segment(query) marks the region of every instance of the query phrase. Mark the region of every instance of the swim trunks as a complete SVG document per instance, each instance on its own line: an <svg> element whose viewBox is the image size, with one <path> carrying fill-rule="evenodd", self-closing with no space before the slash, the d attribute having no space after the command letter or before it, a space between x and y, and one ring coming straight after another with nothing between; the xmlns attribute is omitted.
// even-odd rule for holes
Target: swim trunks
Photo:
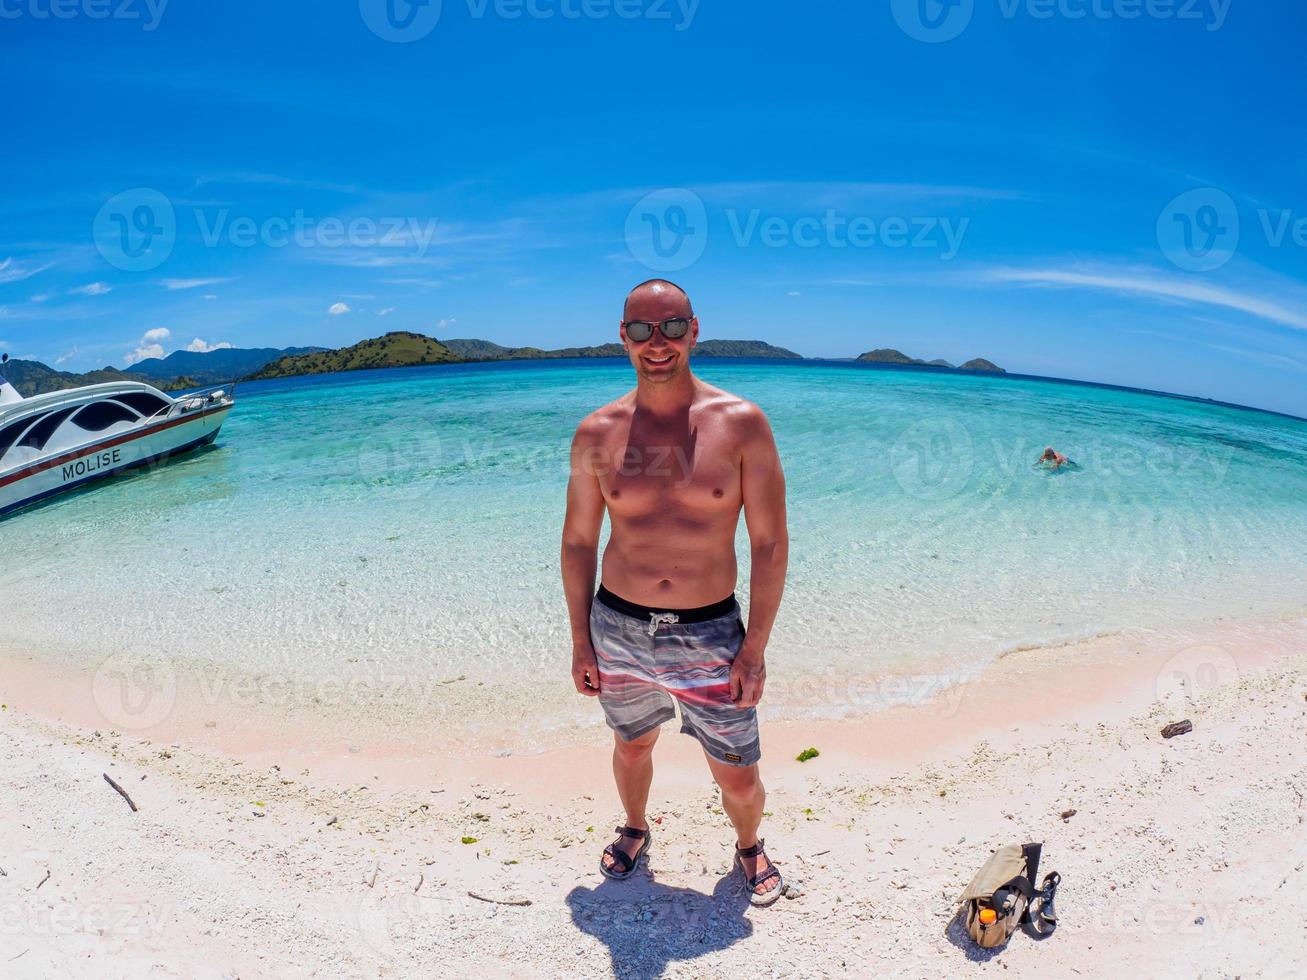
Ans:
<svg viewBox="0 0 1307 980"><path fill-rule="evenodd" d="M600 678L599 698L608 725L625 741L640 737L675 716L673 701L680 706L681 732L694 736L712 758L729 765L746 766L759 762L760 748L756 707L741 708L731 700L729 674L746 633L735 596L707 606L684 610L656 609L628 602L601 586L591 607L590 630Z"/></svg>

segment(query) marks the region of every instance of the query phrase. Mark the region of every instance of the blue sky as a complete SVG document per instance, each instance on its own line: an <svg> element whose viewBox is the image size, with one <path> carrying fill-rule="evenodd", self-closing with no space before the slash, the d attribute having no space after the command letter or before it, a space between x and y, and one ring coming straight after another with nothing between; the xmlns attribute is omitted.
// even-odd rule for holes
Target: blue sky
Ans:
<svg viewBox="0 0 1307 980"><path fill-rule="evenodd" d="M200 3L193 0L54 0L0 0L0 79L6 90L0 166L0 350L78 371L192 345L340 345L395 329L548 347L612 340L623 294L633 283L660 273L683 283L694 297L705 337L761 338L814 356L848 356L887 345L924 358L987 356L1011 370L1159 388L1307 415L1307 140L1301 120L1303 13L1297 4L1218 0L888 0L797 4L680 0L492 0Z"/></svg>

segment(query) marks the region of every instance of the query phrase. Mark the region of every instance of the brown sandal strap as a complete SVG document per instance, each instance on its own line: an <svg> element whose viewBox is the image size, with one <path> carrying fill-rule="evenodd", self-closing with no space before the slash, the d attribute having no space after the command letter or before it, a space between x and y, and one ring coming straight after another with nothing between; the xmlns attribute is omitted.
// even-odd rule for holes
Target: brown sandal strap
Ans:
<svg viewBox="0 0 1307 980"><path fill-rule="evenodd" d="M764 852L765 840L760 837L757 842L749 847L745 848L736 847L736 854L741 857L754 857Z"/></svg>
<svg viewBox="0 0 1307 980"><path fill-rule="evenodd" d="M643 830L628 826L619 826L614 829L620 836L643 840L650 836L650 832L647 828Z"/></svg>

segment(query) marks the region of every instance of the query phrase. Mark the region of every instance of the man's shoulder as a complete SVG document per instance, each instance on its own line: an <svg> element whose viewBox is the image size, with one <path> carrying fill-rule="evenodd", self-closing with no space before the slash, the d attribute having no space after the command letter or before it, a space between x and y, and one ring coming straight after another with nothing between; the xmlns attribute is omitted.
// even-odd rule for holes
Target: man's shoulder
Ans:
<svg viewBox="0 0 1307 980"><path fill-rule="evenodd" d="M752 401L730 392L705 384L703 394L703 407L726 420L732 427L745 431L752 431L768 428L767 418L762 409Z"/></svg>
<svg viewBox="0 0 1307 980"><path fill-rule="evenodd" d="M577 439L597 439L629 419L633 408L633 393L628 393L595 410L581 420L577 427L576 433Z"/></svg>

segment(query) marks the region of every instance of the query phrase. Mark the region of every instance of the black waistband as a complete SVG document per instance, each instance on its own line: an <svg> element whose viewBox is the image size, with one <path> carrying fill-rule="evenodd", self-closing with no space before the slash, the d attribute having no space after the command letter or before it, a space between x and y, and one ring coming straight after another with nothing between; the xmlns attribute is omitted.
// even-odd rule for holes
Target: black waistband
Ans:
<svg viewBox="0 0 1307 980"><path fill-rule="evenodd" d="M612 593L601 584L595 598L613 611L647 622L653 615L670 613L676 615L678 624L705 622L731 613L739 606L734 594L712 604L689 609L677 609L650 607L628 601Z"/></svg>

